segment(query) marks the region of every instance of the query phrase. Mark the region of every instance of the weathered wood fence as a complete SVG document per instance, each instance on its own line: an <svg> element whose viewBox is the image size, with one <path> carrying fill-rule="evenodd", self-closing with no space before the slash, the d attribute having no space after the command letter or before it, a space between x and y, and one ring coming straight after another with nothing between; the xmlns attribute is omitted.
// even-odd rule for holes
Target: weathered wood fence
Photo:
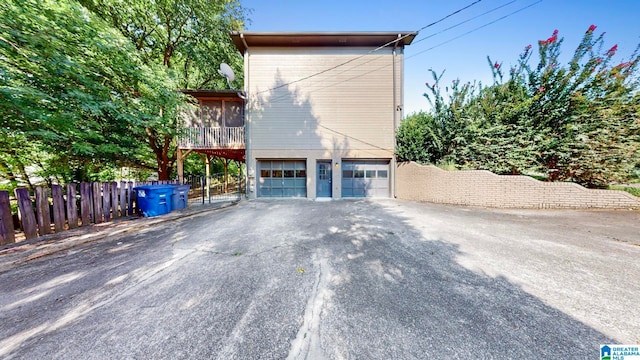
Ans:
<svg viewBox="0 0 640 360"><path fill-rule="evenodd" d="M10 197L8 191L0 191L0 246L16 242L16 233L22 231L26 240L49 234L88 225L92 223L97 224L110 221L117 218L134 215L136 208L134 186L152 184L148 182L137 183L131 182L84 182L79 184L71 183L64 186L53 184L51 188L43 187L36 187L33 195L25 188L16 189L15 194L19 223L19 229L14 224L14 215L11 209ZM160 183L176 183L171 180Z"/></svg>

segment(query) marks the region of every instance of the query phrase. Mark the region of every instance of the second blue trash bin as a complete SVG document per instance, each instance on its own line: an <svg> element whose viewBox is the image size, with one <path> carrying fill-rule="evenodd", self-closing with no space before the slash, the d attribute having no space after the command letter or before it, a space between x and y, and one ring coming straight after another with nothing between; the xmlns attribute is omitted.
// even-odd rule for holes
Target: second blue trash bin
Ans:
<svg viewBox="0 0 640 360"><path fill-rule="evenodd" d="M172 210L177 210L186 208L188 204L188 193L191 185L173 185L174 189L173 191L172 204Z"/></svg>
<svg viewBox="0 0 640 360"><path fill-rule="evenodd" d="M135 187L134 190L136 192L137 204L138 207L142 212L145 217L151 217L169 213L172 209L172 201L174 189L174 186L168 185L150 185L146 186Z"/></svg>

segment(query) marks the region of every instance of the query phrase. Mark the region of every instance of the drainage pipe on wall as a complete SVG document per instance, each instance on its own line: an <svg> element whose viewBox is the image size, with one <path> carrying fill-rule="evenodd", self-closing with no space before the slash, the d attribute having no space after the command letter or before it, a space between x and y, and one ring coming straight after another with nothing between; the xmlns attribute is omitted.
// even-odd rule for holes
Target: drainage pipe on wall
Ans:
<svg viewBox="0 0 640 360"><path fill-rule="evenodd" d="M397 197L396 190L396 174L397 168L395 150L396 152L397 118L397 94L396 63L396 57L397 55L396 50L398 43L402 36L401 34L398 34L398 41L395 42L394 47L392 51L392 66L393 88L393 144L392 161L391 161L393 168L393 195L395 199Z"/></svg>
<svg viewBox="0 0 640 360"><path fill-rule="evenodd" d="M244 91L245 89L244 110L245 144L245 193L247 198L253 197L254 194L251 193L251 186L252 182L250 169L252 169L251 165L251 128L250 124L251 120L251 114L249 101L251 92L249 79L250 77L250 55L249 48L243 33L240 33L240 37L243 43L245 50L243 58L244 62ZM255 175L255 168L253 172Z"/></svg>

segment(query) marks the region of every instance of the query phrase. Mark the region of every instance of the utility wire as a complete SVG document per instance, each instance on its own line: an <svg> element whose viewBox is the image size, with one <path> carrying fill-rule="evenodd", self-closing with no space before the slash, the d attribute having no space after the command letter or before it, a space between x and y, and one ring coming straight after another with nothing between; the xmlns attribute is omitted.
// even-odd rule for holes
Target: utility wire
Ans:
<svg viewBox="0 0 640 360"><path fill-rule="evenodd" d="M459 13L464 10L465 10L478 3L483 0L478 0L466 6L451 13L440 19L429 24L424 26L417 31L415 32L419 32L423 30L439 23L454 15Z"/></svg>
<svg viewBox="0 0 640 360"><path fill-rule="evenodd" d="M411 45L416 46L414 45L425 40L433 37L440 34L452 29L483 16L500 9L516 2L518 0L513 0L509 2L494 8L490 10L478 15L461 22L430 35L417 40L414 40Z"/></svg>
<svg viewBox="0 0 640 360"><path fill-rule="evenodd" d="M417 53L405 58L405 60L415 57L425 52L453 41L497 22L505 19L533 6L543 1L544 0L539 0L521 8L508 14L467 32L459 36L453 38ZM395 156L395 152L350 135L346 134L323 125L318 124L319 127L331 132L373 147L374 148L388 152ZM315 91L320 90L326 87L332 87L340 83L350 81L352 80L380 70L386 67L387 65L359 74L331 85L325 86L319 89L315 89ZM287 96L281 96L276 98L269 101L270 103L275 102L273 100L287 99ZM483 14L483 15L493 11L493 9ZM513 0L512 2L501 6L505 6L514 2Z"/></svg>
<svg viewBox="0 0 640 360"><path fill-rule="evenodd" d="M544 0L538 0L538 1L518 9L497 19L491 21L483 25L473 29L463 34L443 42L405 58L407 60L422 54L423 53L432 50L437 47L444 45L462 37L477 31L483 28L514 15L543 1ZM311 92L333 87L336 85L353 80L385 68L388 65L384 65L363 73L361 73L334 83L322 85L318 88L311 90ZM448 28L450 29L464 23L486 14L517 1L515 0L488 11L482 14ZM278 103L286 100L291 97L288 95L280 95L269 99L269 103ZM367 61L358 65L360 66L368 63L377 59L378 58L372 58ZM429 36L430 37L434 36L443 32L448 29ZM283 87L279 85L275 88ZM344 71L352 70L353 68ZM413 42L412 45L416 43L417 42Z"/></svg>
<svg viewBox="0 0 640 360"><path fill-rule="evenodd" d="M518 0L513 0L483 13L456 24L433 34L412 42L412 45L445 32L468 22L493 12L516 2ZM381 69L384 67L380 67L373 70L365 72L337 82L328 84L324 84L317 88L308 91L311 92L318 91L327 88L329 88L344 82L350 81ZM280 102L279 100L285 100L290 96L286 95L281 95L270 98L268 102ZM423 30L444 20L455 13L451 13L435 22L427 25L420 30ZM372 58L358 65L359 67L377 59L378 58ZM472 3L466 7L456 11L459 12L476 3ZM343 70L340 74L352 70L353 68ZM279 88L286 84L281 84L273 88L275 89ZM355 60L363 56L357 58L351 60Z"/></svg>
<svg viewBox="0 0 640 360"><path fill-rule="evenodd" d="M313 85L305 86L306 93L311 93L319 91L327 88L331 88L335 86L363 76L371 73L376 72L385 67L387 67L387 64L383 67L377 67L374 69L366 72L358 74L354 76L331 83L322 83L318 85ZM342 74L352 71L357 67L360 68L365 65L372 62L380 59L382 57L387 55L380 55L373 57L369 57L366 61L359 63L353 67L346 69L343 71L335 74L335 77ZM276 103L280 100L290 98L290 95L286 94L281 95L277 95L269 98L269 103Z"/></svg>
<svg viewBox="0 0 640 360"><path fill-rule="evenodd" d="M352 139L361 143L364 144L371 146L375 149L382 150L389 153L393 155L395 155L395 151L387 149L382 147L363 140L347 134L338 131L320 124L317 124L318 127L323 128L336 134Z"/></svg>
<svg viewBox="0 0 640 360"><path fill-rule="evenodd" d="M537 1L503 16L481 26L475 28L462 34L452 38L448 40L435 45L431 47L413 54L411 56L405 57L405 60L415 57L421 54L446 44L486 27L491 25L497 22L513 15L529 8L543 1L544 0L539 0Z"/></svg>
<svg viewBox="0 0 640 360"><path fill-rule="evenodd" d="M503 20L535 5L543 1L544 0L538 0L538 1L530 4L508 14L462 34L424 50L410 56L405 57L405 60L407 60L446 44L484 28L497 22ZM376 68L330 84L325 84L308 92L311 92L333 87L339 84L350 81L383 69L388 65L384 65ZM287 95L280 95L269 99L269 103L278 103L286 100L291 96ZM482 14L482 16L502 7L517 1L515 0ZM473 18L460 23L449 28L449 29L479 17L477 16ZM377 59L378 58L373 58L363 63L357 65L361 66ZM441 33L445 30L429 36L430 37ZM352 70L352 68L347 70Z"/></svg>
<svg viewBox="0 0 640 360"><path fill-rule="evenodd" d="M303 81L331 71L348 64L359 59L379 50L389 45L397 42L407 37L416 34L414 33L408 33L374 49L364 54L357 56L346 61L331 67L290 82L284 83L275 87L259 91L255 93L257 95L262 93L271 91Z"/></svg>
<svg viewBox="0 0 640 360"><path fill-rule="evenodd" d="M501 5L490 10L449 27L430 35L420 39L412 42L412 46L420 42L428 39L457 27L507 6L512 4L518 0L513 0L509 2ZM366 73L360 74L345 80L339 82L326 85L326 84L318 88L309 91L311 92L320 90L331 87L346 81L349 81L381 69L381 67L372 71L367 71ZM284 99L288 97L287 95L281 95L269 99L270 102L278 102L278 100ZM429 26L431 26L453 15L453 13L435 22L430 24L420 29L423 30ZM371 59L363 63L357 65L361 66L366 64L376 59ZM353 68L343 71L344 72L353 69ZM468 7L474 4L472 3L466 7ZM463 10L466 8L462 8L458 12Z"/></svg>
<svg viewBox="0 0 640 360"><path fill-rule="evenodd" d="M465 33L438 44L430 48L424 50L405 58L405 60L412 58L438 47L446 44L498 22L527 9L543 1L539 0L535 2L514 11L490 22L475 28ZM324 129L373 147L395 155L395 152L352 136L346 134L325 126L318 124L318 126ZM492 12L507 5L511 4L517 0L514 0L477 16L422 39L420 41L434 36L462 24ZM331 85L332 86L336 85L342 82L349 81L379 70L387 66L386 65L361 74L360 74ZM307 78L329 71L349 63L365 56L361 55L357 57L331 68L308 77ZM440 22L453 15L452 13L439 20L420 29L423 30ZM304 78L290 83L280 85L269 90L272 90L286 86L290 84L304 80ZM475 4L482 0L479 0L455 12L455 14ZM369 52L367 55L384 47L390 44L389 43ZM281 96L276 98L278 100L287 98L285 96ZM392 43L400 40L394 40ZM316 90L321 90L322 88Z"/></svg>
<svg viewBox="0 0 640 360"><path fill-rule="evenodd" d="M378 51L407 37L418 33L418 32L437 24L462 11L467 9L483 0L476 0L468 5L453 12L433 22L422 27L418 30L414 32L406 34L384 44L364 54L360 55L334 66L318 72L293 81L276 86L272 88L259 91L255 93L256 95L278 89L292 84L297 83L333 70L357 60L374 52Z"/></svg>

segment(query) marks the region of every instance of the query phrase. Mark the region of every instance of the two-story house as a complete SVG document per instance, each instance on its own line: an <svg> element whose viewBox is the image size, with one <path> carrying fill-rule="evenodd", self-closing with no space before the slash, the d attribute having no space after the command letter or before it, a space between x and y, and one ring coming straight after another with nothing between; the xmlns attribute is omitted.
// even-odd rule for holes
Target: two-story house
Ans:
<svg viewBox="0 0 640 360"><path fill-rule="evenodd" d="M248 197L302 197L313 198L370 197L394 197L394 168L395 130L402 117L403 94L404 46L409 45L417 34L410 32L301 33L265 33L243 32L230 35L244 58L244 140L242 154L246 160L247 176L247 193ZM217 142L215 153L220 154L232 149L230 145ZM224 124L214 125L223 132Z"/></svg>

